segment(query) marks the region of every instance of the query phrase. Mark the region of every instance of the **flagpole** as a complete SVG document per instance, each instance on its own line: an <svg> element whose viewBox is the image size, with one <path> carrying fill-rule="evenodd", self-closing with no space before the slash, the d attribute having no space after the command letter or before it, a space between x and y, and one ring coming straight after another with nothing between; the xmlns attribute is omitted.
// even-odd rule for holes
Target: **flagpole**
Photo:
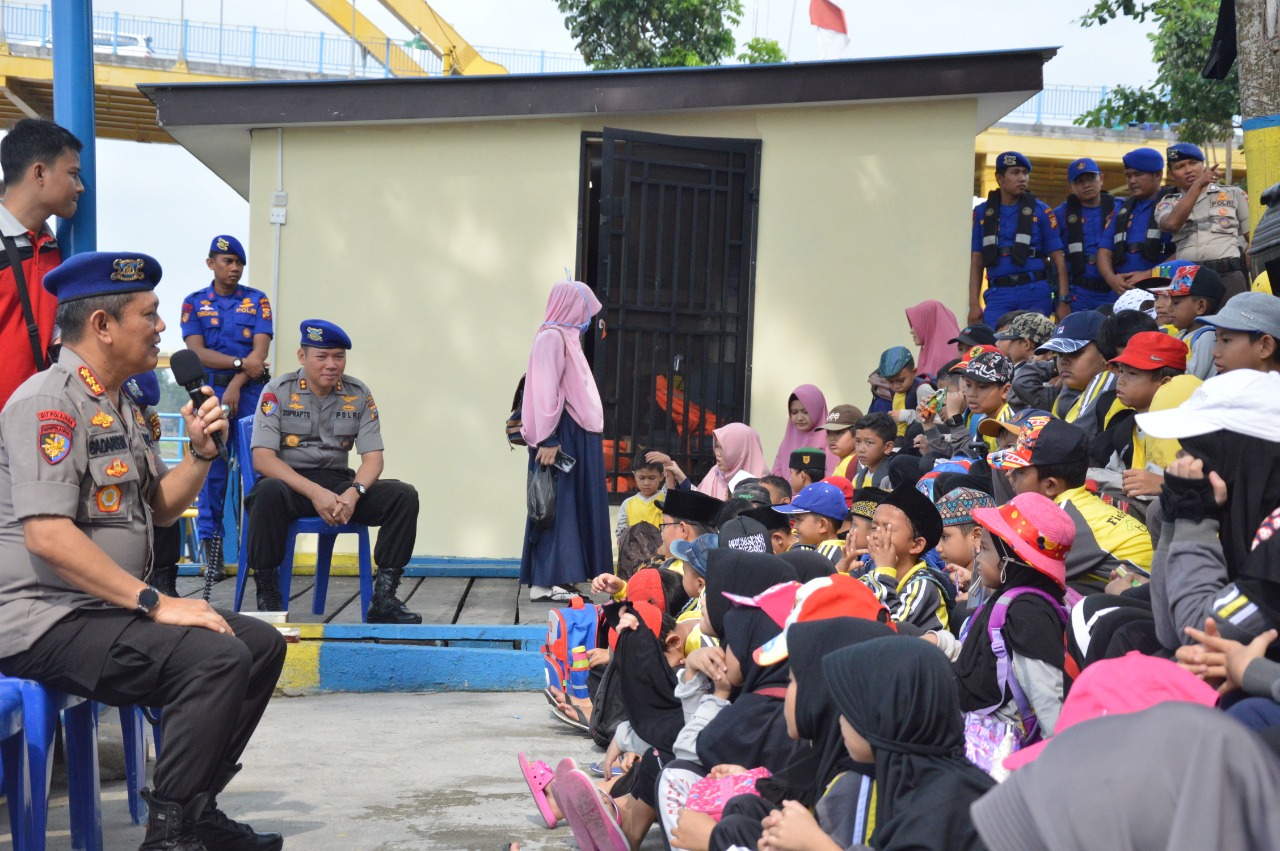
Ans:
<svg viewBox="0 0 1280 851"><path fill-rule="evenodd" d="M786 52L788 59L792 58L791 48L794 29L794 25L798 3L798 0L793 0L793 9L790 24Z"/></svg>

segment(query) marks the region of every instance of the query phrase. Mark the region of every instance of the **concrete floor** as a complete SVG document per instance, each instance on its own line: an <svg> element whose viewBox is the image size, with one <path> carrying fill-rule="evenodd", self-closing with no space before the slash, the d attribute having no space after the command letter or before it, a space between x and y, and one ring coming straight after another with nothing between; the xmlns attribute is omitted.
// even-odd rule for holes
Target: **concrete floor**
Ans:
<svg viewBox="0 0 1280 851"><path fill-rule="evenodd" d="M548 717L549 707L539 693L337 694L273 699L243 759L244 769L219 801L231 817L286 835L285 848L313 851L398 851L402 849L494 850L518 840L524 849L577 849L567 825L550 831L543 825L516 764L517 751L553 764L569 755L583 768L603 755L587 738ZM123 781L103 782L102 800L106 849L131 849L140 844L144 829L130 823ZM49 849L70 849L65 791L55 791L50 814ZM652 830L643 848L661 849L661 838ZM13 848L9 836L0 836L0 849ZM8 826L7 811L0 816L0 825Z"/></svg>

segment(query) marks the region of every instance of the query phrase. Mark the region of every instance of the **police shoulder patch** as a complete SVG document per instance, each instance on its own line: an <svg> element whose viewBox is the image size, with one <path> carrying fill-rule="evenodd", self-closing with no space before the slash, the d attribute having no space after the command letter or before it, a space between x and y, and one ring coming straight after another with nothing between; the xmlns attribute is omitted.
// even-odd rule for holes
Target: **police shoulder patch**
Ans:
<svg viewBox="0 0 1280 851"><path fill-rule="evenodd" d="M274 415L278 407L278 400L274 393L268 392L262 395L260 407L261 413L265 416L270 416Z"/></svg>

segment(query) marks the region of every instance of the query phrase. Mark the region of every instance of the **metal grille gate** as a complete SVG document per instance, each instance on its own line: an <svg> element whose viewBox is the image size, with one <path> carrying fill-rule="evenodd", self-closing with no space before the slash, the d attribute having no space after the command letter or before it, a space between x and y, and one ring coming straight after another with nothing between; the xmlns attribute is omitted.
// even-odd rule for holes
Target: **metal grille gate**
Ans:
<svg viewBox="0 0 1280 851"><path fill-rule="evenodd" d="M604 307L593 336L593 366L604 404L606 464L611 495L615 502L634 486L627 472L633 454L653 447L671 454L695 483L714 463L712 431L725 423L745 420L749 405L755 242L760 159L760 141L677 137L607 129L596 140L600 166L599 178L588 181L599 200L599 226L596 243L583 254L584 267L596 271L592 284Z"/></svg>

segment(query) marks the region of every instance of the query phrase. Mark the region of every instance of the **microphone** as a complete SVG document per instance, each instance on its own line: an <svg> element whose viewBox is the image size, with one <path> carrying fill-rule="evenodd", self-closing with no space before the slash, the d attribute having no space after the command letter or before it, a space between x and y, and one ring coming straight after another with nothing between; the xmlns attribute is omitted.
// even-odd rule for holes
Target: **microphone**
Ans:
<svg viewBox="0 0 1280 851"><path fill-rule="evenodd" d="M209 398L202 392L201 387L207 383L204 368L195 352L188 349L182 349L173 353L170 360L171 369L176 382L187 390L196 410ZM229 462L229 455L221 433L212 433L218 456L225 462Z"/></svg>

